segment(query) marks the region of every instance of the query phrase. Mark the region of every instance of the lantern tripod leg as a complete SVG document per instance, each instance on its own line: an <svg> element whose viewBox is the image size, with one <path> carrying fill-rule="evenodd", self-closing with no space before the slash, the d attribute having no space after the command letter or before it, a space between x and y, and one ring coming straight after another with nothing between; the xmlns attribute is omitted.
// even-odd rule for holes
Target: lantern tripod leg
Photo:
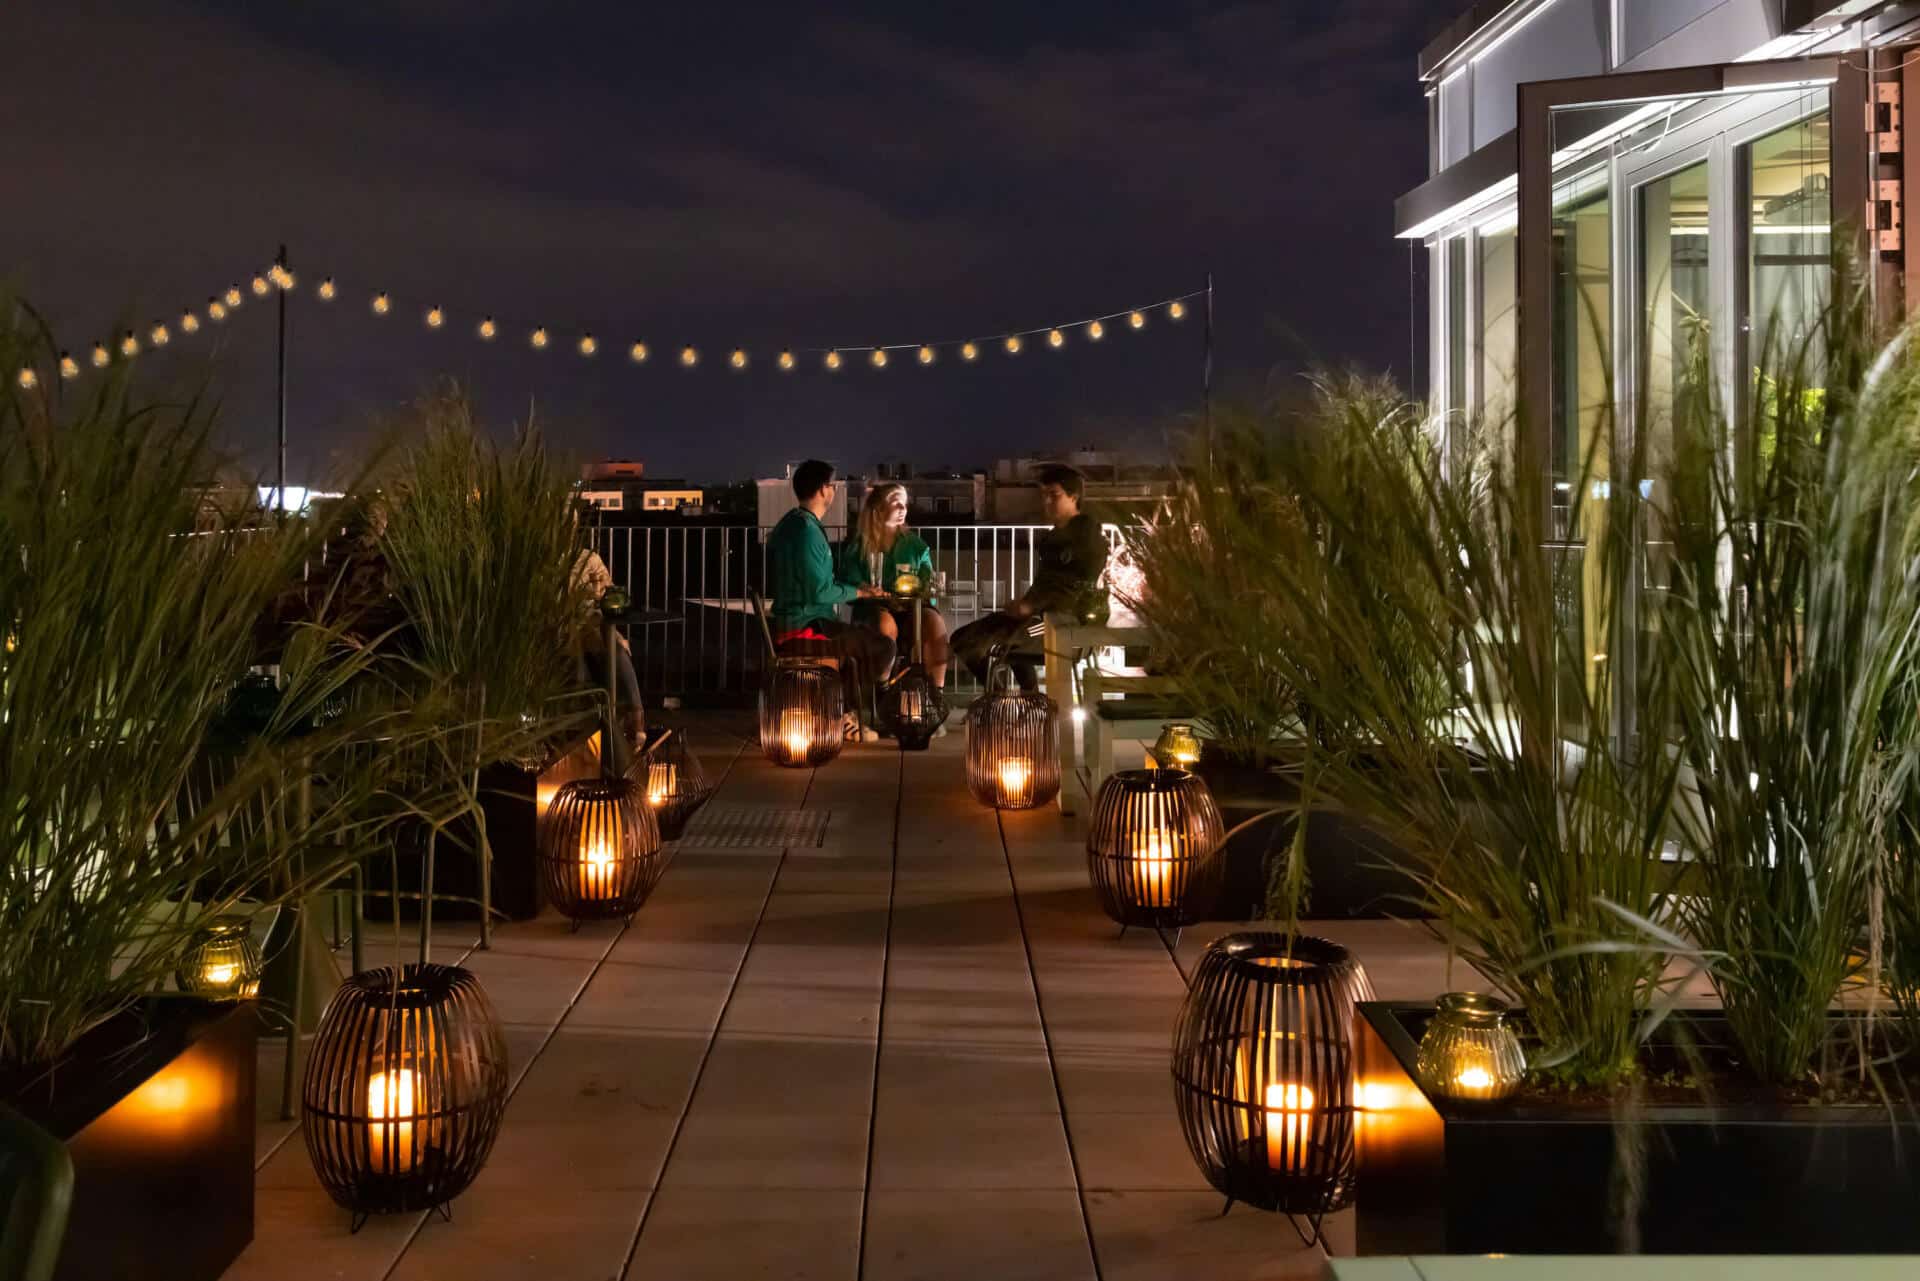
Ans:
<svg viewBox="0 0 1920 1281"><path fill-rule="evenodd" d="M437 1213L444 1222L452 1223L451 1202L447 1201L432 1207L431 1213Z"/></svg>
<svg viewBox="0 0 1920 1281"><path fill-rule="evenodd" d="M1119 931L1117 938L1124 939L1130 927L1126 924L1122 924Z"/></svg>
<svg viewBox="0 0 1920 1281"><path fill-rule="evenodd" d="M357 1235L368 1220L370 1214L366 1211L356 1211L351 1214L350 1227L350 1235Z"/></svg>
<svg viewBox="0 0 1920 1281"><path fill-rule="evenodd" d="M1219 1216L1223 1218L1229 1213L1235 1201L1234 1196L1228 1195Z"/></svg>
<svg viewBox="0 0 1920 1281"><path fill-rule="evenodd" d="M1323 1215L1318 1213L1305 1217L1310 1230L1304 1232L1301 1227L1301 1217L1290 1213L1285 1216L1304 1246L1311 1248L1324 1242L1323 1226Z"/></svg>

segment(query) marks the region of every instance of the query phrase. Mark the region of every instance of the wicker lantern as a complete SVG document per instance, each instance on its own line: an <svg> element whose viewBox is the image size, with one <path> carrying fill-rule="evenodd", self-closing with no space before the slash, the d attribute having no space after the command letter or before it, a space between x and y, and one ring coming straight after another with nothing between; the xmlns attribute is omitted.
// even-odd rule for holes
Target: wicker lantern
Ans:
<svg viewBox="0 0 1920 1281"><path fill-rule="evenodd" d="M1173 1076L1183 1130L1194 1158L1212 1186L1234 1201L1308 1218L1317 1240L1320 1217L1350 1203L1354 1177L1355 1087L1351 1032L1356 1003L1373 997L1363 968L1345 949L1325 940L1270 930L1228 934L1210 946L1199 964L1177 1023L1173 1051Z"/></svg>
<svg viewBox="0 0 1920 1281"><path fill-rule="evenodd" d="M645 800L657 822L662 840L672 841L681 838L688 822L713 794L714 786L707 780L697 755L689 750L684 734L670 729L657 739L635 765L636 781L643 781Z"/></svg>
<svg viewBox="0 0 1920 1281"><path fill-rule="evenodd" d="M1004 690L982 695L967 710L967 779L970 792L978 802L999 809L1027 809L1045 804L1057 795L1061 785L1058 745L1059 708L1046 696Z"/></svg>
<svg viewBox="0 0 1920 1281"><path fill-rule="evenodd" d="M1095 803L1086 845L1090 880L1108 915L1123 926L1180 927L1198 920L1217 900L1225 870L1220 851L1225 832L1221 815L1203 780L1181 769L1117 771L1103 783Z"/></svg>
<svg viewBox="0 0 1920 1281"><path fill-rule="evenodd" d="M638 783L628 778L595 777L570 781L559 789L550 807L540 837L541 876L549 902L576 925L585 920L630 918L647 899L664 870L660 829Z"/></svg>
<svg viewBox="0 0 1920 1281"><path fill-rule="evenodd" d="M1422 1085L1433 1095L1466 1102L1497 1101L1511 1096L1521 1085L1527 1064L1515 1030L1505 1022L1508 1004L1492 996L1469 992L1452 992L1438 997L1435 1017L1429 1022L1417 1049L1416 1071Z"/></svg>
<svg viewBox="0 0 1920 1281"><path fill-rule="evenodd" d="M922 666L914 663L882 689L879 699L879 714L882 724L895 737L902 751L918 751L926 749L936 731L945 724L949 710L946 700Z"/></svg>
<svg viewBox="0 0 1920 1281"><path fill-rule="evenodd" d="M218 915L210 918L201 924L188 948L182 955L175 973L176 984L182 992L195 996L223 999L249 999L257 995L263 964L262 952L253 937L250 918L234 915Z"/></svg>
<svg viewBox="0 0 1920 1281"><path fill-rule="evenodd" d="M458 966L411 964L362 972L345 979L325 1010L307 1061L302 1088L302 1133L317 1175L331 1197L353 1213L356 1232L369 1214L442 1209L472 1182L486 1162L505 1110L509 1080L507 1049L500 1024L476 977Z"/></svg>
<svg viewBox="0 0 1920 1281"><path fill-rule="evenodd" d="M1165 725L1152 747L1151 752L1158 767L1165 769L1189 769L1200 761L1201 745L1190 724L1176 722Z"/></svg>
<svg viewBox="0 0 1920 1281"><path fill-rule="evenodd" d="M768 758L779 765L801 768L822 765L837 757L843 745L843 705L840 675L835 669L812 663L781 663L776 665L762 691L759 704L759 726L761 746Z"/></svg>

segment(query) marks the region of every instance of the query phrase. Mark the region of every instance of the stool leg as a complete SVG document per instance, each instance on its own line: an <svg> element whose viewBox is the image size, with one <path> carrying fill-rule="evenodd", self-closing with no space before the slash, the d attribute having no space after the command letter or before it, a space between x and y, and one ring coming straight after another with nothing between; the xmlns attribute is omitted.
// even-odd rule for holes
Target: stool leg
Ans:
<svg viewBox="0 0 1920 1281"><path fill-rule="evenodd" d="M353 973L360 973L365 969L363 936L365 932L364 904L365 878L363 866L357 861L351 870L351 943Z"/></svg>

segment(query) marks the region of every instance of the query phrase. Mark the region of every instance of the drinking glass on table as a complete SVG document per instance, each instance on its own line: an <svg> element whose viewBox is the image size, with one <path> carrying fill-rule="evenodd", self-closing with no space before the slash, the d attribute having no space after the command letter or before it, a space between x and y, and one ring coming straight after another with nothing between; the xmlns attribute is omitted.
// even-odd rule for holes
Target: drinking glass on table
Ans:
<svg viewBox="0 0 1920 1281"><path fill-rule="evenodd" d="M885 590L886 585L884 580L885 566L885 554L880 552L870 552L867 557L869 576L869 581L874 587Z"/></svg>

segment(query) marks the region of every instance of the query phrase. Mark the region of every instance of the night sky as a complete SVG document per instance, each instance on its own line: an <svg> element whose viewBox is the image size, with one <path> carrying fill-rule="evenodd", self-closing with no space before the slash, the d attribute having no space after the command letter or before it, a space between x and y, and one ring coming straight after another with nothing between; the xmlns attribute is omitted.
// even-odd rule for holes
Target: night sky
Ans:
<svg viewBox="0 0 1920 1281"><path fill-rule="evenodd" d="M363 0L291 5L250 0L13 0L0 65L8 144L0 212L5 275L78 355L125 317L144 328L265 267L283 239L300 282L290 310L292 480L315 480L371 437L370 423L444 373L470 382L490 422L503 427L534 409L556 446L583 457L643 457L654 474L735 479L814 453L857 467L883 456L967 466L1026 449L1094 443L1152 446L1200 399L1199 317L1048 351L867 369L775 371L780 347L938 340L1079 319L1217 283L1217 381L1226 395L1251 393L1314 358L1408 371L1409 252L1391 237L1391 200L1423 177L1425 124L1414 59L1465 0L1262 0L1256 3L752 4ZM252 295L227 325L141 359L144 376L168 384L211 373L232 447L264 467L272 438L273 309ZM592 329L602 353L583 361L564 334ZM554 346L534 353L524 334L536 322L554 327ZM321 305L310 291L324 273L340 281L340 300ZM656 349L644 369L624 357L635 336ZM724 368L734 344L756 358L744 376ZM672 358L689 341L705 358L691 374ZM484 312L502 327L490 346L472 336ZM388 289L394 312L376 320L367 299ZM448 325L429 332L420 314L437 301Z"/></svg>

